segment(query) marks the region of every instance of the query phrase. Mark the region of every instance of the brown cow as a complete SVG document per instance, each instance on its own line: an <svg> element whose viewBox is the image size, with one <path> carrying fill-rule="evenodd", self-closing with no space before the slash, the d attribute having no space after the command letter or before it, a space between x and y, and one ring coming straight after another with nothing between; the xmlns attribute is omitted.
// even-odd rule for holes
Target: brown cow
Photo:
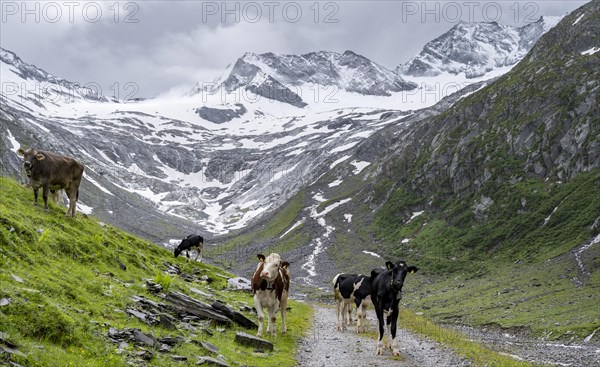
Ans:
<svg viewBox="0 0 600 367"><path fill-rule="evenodd" d="M20 147L18 154L23 157L23 166L30 180L34 193L34 204L38 206L38 191L40 187L43 188L44 209L48 210L48 195L51 190L59 190L64 189L69 197L69 208L67 211L67 215L75 216L76 208L76 202L78 198L80 184L83 176L84 166L75 159L44 151L38 151L34 149L25 150Z"/></svg>
<svg viewBox="0 0 600 367"><path fill-rule="evenodd" d="M266 308L269 316L268 320L267 333L275 335L276 310L280 309L282 321L282 332L284 335L287 331L286 324L286 311L290 282L289 263L281 260L280 255L273 253L266 257L259 253L257 257L260 261L252 278L252 287L254 295L254 303L257 311L259 324L257 336L262 336L263 332L264 308Z"/></svg>

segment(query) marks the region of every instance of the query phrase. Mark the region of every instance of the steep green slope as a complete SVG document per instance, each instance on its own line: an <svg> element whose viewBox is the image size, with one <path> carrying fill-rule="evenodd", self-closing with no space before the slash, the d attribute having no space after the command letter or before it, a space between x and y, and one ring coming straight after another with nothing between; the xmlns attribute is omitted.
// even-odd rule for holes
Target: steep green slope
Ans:
<svg viewBox="0 0 600 367"><path fill-rule="evenodd" d="M310 325L310 307L292 301L288 324L288 335L274 340L275 351L267 353L253 353L254 349L234 343L235 332L242 331L254 334L252 330L200 321L193 328L176 321L177 330L155 325L151 326L132 316L128 310L139 308L132 297L141 296L157 302L169 303L162 297L152 294L145 288L145 279L152 279L165 287L163 293L178 291L209 303L217 298L235 309L245 305L252 306L251 294L227 290L226 281L231 275L213 266L199 263L186 263L182 258L174 259L171 252L88 217L65 218L64 209L52 204L48 213L32 205L33 193L9 179L0 179L0 361L13 361L26 366L125 366L130 362L140 366L149 365L171 366L195 365L199 356L211 354L198 345L202 342L214 343L230 365L272 365L293 366L297 340ZM136 328L157 338L169 336L179 339L169 352L159 352L160 346L142 346L129 342L126 346L110 342L108 337L112 327L119 331L129 328ZM181 267L182 275L165 275L167 261ZM188 357L186 362L174 361L173 355ZM247 317L257 320L251 312L246 312Z"/></svg>

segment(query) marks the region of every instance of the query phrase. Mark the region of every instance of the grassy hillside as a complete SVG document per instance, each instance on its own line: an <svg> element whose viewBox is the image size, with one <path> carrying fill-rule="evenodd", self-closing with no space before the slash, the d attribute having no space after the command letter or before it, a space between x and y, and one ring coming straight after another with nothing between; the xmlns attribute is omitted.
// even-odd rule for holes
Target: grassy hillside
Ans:
<svg viewBox="0 0 600 367"><path fill-rule="evenodd" d="M566 183L529 179L510 185L498 185L471 196L436 202L430 198L426 199L440 210L436 212L426 212L408 222L409 215L418 208L425 206L424 200L413 199L400 190L394 192L378 213L371 229L385 252L418 264L422 269L410 293L416 292L410 302L412 307L425 310L425 314L441 322L456 322L474 325L496 324L501 327L526 329L539 336L549 335L553 338L577 336L583 338L600 327L597 311L600 295L597 291L600 287L600 242L585 248L600 232L600 197L597 192L600 185L600 170L594 170ZM478 213L474 208L485 196L490 204L487 209Z"/></svg>
<svg viewBox="0 0 600 367"><path fill-rule="evenodd" d="M226 279L233 276L211 265L186 263L182 258L174 259L171 252L89 217L66 218L64 208L51 204L49 213L32 205L33 193L9 179L0 178L0 360L11 360L25 366L126 366L129 361L137 365L183 366L196 364L198 356L211 354L198 345L205 341L214 344L230 365L268 365L293 366L297 340L310 325L310 307L292 301L288 321L288 335L274 340L275 350L268 353L255 353L254 349L233 343L237 331L256 333L238 326L226 326L201 321L208 331L203 332L198 324L193 332L180 323L175 331L159 326L150 326L127 313L127 309L135 308L132 296L142 296L157 302L167 302L162 298L151 294L144 286L146 279L152 279L165 287L164 291L179 291L208 303L218 298L236 310L245 305L252 307L251 294L226 289ZM158 338L168 336L181 338L169 353L158 352L158 347L141 347L131 343L120 346L109 341L108 334L110 329L136 328L147 334ZM184 274L194 274L196 278L207 277L213 282L199 281L186 282L179 276L165 275L165 262L177 263ZM2 353L9 345L16 345L17 353ZM186 356L187 362L175 362L173 355ZM247 317L257 320L252 312L245 312ZM199 289L205 296L196 293Z"/></svg>

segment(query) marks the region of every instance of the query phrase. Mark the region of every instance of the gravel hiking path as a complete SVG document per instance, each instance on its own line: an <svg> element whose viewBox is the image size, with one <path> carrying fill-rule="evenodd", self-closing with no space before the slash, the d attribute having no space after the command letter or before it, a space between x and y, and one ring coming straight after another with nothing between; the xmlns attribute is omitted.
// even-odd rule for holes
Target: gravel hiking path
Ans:
<svg viewBox="0 0 600 367"><path fill-rule="evenodd" d="M372 335L357 334L353 325L343 332L336 331L336 308L319 305L313 305L314 311L314 324L310 334L301 340L297 357L299 367L361 367L365 366L386 367L394 366L405 367L441 367L446 366L458 367L471 365L468 361L455 354L448 348L436 343L417 336L413 333L402 329L398 330L397 338L401 353L401 357L393 357L390 350L386 348L385 355L375 355L376 340ZM377 321L371 307L368 313L367 318L370 332L377 332Z"/></svg>

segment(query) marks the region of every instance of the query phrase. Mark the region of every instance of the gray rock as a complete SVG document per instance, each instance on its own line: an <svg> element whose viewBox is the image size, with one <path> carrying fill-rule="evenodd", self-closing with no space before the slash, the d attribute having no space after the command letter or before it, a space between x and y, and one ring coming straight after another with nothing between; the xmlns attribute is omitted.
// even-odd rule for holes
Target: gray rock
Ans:
<svg viewBox="0 0 600 367"><path fill-rule="evenodd" d="M234 277L236 278L231 278L227 280L227 286L235 290L244 290L248 291L252 289L251 283L248 279L241 277Z"/></svg>
<svg viewBox="0 0 600 367"><path fill-rule="evenodd" d="M23 283L24 282L22 278L14 274L11 274L12 279L19 283Z"/></svg>
<svg viewBox="0 0 600 367"><path fill-rule="evenodd" d="M156 345L156 341L154 337L150 335L148 335L144 333L140 330L139 329L135 329L133 330L133 334L135 341L139 344L144 344L149 346L152 347Z"/></svg>
<svg viewBox="0 0 600 367"><path fill-rule="evenodd" d="M209 342L201 342L200 345L207 351L214 354L219 354L219 350L216 346Z"/></svg>
<svg viewBox="0 0 600 367"><path fill-rule="evenodd" d="M149 313L134 309L127 309L126 312L127 313L132 316L149 325L155 325L160 322L159 321L158 317L155 315Z"/></svg>
<svg viewBox="0 0 600 367"><path fill-rule="evenodd" d="M144 282L146 282L146 289L150 292L156 294L160 293L163 289L163 288L160 284L156 283L151 280L148 279Z"/></svg>
<svg viewBox="0 0 600 367"><path fill-rule="evenodd" d="M238 332L235 337L235 341L243 345L250 346L258 349L273 351L273 344L267 340L242 332Z"/></svg>
<svg viewBox="0 0 600 367"><path fill-rule="evenodd" d="M172 348L172 347L166 344L161 344L159 348L159 352L163 353L167 353L171 352Z"/></svg>
<svg viewBox="0 0 600 367"><path fill-rule="evenodd" d="M258 325L248 318L242 314L230 308L221 302L215 301L210 305L215 309L225 315L237 324L248 329L254 330L258 328Z"/></svg>
<svg viewBox="0 0 600 367"><path fill-rule="evenodd" d="M206 298L211 299L215 297L215 295L211 293L207 293L203 291L193 287L189 287L189 290L193 292Z"/></svg>
<svg viewBox="0 0 600 367"><path fill-rule="evenodd" d="M491 198L483 196L482 196L479 202L474 205L473 208L473 213L476 219L477 220L481 222L487 220L487 212L488 210L494 202Z"/></svg>
<svg viewBox="0 0 600 367"><path fill-rule="evenodd" d="M167 329L174 330L177 328L175 322L176 322L175 318L167 314L158 314L159 320L159 325Z"/></svg>
<svg viewBox="0 0 600 367"><path fill-rule="evenodd" d="M212 108L204 106L196 109L195 112L202 118L208 121L212 122L216 124L221 124L232 120L239 117L243 116L247 111L243 104L239 103L235 104L236 109L226 109Z"/></svg>
<svg viewBox="0 0 600 367"><path fill-rule="evenodd" d="M184 339L181 337L173 337L167 336L165 337L160 338L157 340L161 343L166 344L170 346L173 346L183 341Z"/></svg>
<svg viewBox="0 0 600 367"><path fill-rule="evenodd" d="M180 315L192 315L209 319L224 323L229 323L232 321L220 312L216 310L208 304L179 292L169 292L165 298Z"/></svg>
<svg viewBox="0 0 600 367"><path fill-rule="evenodd" d="M197 362L197 365L205 365L212 366L225 367L229 367L229 365L225 362L218 359L206 356L200 356Z"/></svg>

